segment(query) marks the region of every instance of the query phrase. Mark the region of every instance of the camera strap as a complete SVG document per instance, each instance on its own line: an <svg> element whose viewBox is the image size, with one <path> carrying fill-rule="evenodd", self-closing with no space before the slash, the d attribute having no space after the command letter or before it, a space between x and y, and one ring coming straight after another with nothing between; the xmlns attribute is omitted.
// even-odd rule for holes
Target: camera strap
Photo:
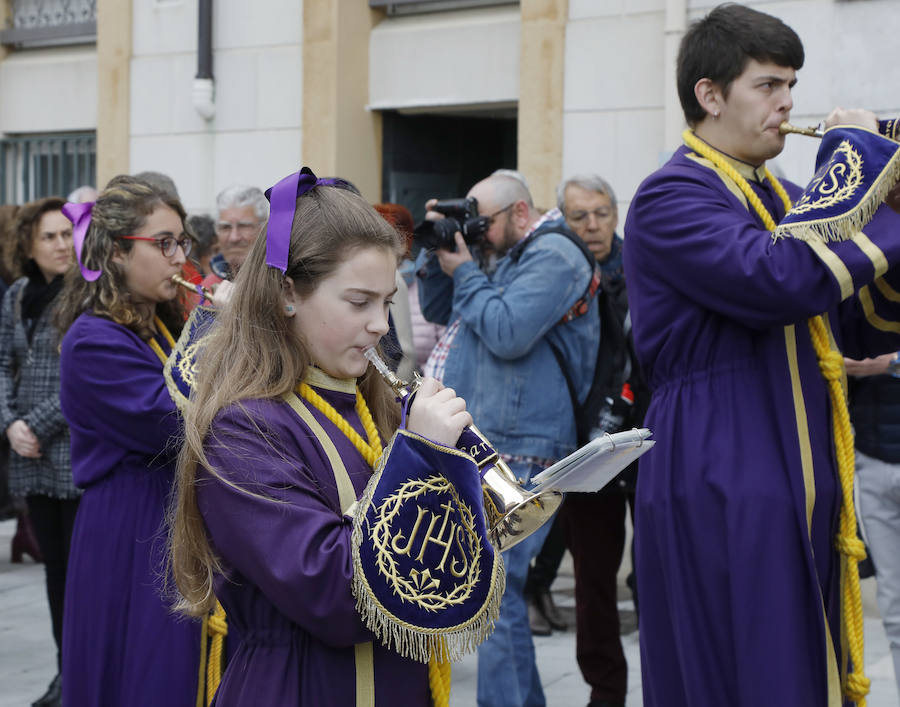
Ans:
<svg viewBox="0 0 900 707"><path fill-rule="evenodd" d="M541 225L509 251L508 256L517 263L527 247L539 237L546 234L553 233L560 235L568 239L580 249L592 271L591 279L584 293L567 311L557 323L564 324L574 320L588 312L591 299L597 295L601 285L602 271L593 254L582 240L568 226L561 224L557 221L549 221Z"/></svg>

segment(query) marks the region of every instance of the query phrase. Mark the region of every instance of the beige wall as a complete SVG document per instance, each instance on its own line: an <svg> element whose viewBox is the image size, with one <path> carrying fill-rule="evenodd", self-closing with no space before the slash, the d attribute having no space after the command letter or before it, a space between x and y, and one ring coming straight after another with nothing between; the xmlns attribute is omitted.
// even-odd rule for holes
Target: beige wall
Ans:
<svg viewBox="0 0 900 707"><path fill-rule="evenodd" d="M97 65L98 69L97 156L97 187L102 188L112 176L129 171L130 87L130 63L132 51L132 29L131 0L97 0Z"/></svg>
<svg viewBox="0 0 900 707"><path fill-rule="evenodd" d="M521 0L521 19L518 122L518 169L527 175L535 203L544 206L555 204L555 188L562 174L564 59L568 0Z"/></svg>
<svg viewBox="0 0 900 707"><path fill-rule="evenodd" d="M303 8L303 75L302 152L304 163L320 176L341 176L353 182L368 201L381 201L381 114L364 109L368 102L369 68L369 36L372 28L382 17L381 13L369 9L366 3L355 0L305 0Z"/></svg>
<svg viewBox="0 0 900 707"><path fill-rule="evenodd" d="M0 0L0 27L6 27L11 15L11 3L7 0ZM5 46L0 46L0 62L8 55L9 51Z"/></svg>

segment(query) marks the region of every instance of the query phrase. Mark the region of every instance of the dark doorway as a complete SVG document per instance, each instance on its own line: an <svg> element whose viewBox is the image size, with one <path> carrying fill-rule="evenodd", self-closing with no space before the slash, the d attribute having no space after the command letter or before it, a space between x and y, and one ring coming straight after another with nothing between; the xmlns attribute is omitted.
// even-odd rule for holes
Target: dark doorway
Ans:
<svg viewBox="0 0 900 707"><path fill-rule="evenodd" d="M473 184L499 168L515 169L517 162L517 120L512 118L430 115L405 115L395 112L385 112L383 119L383 201L405 205L410 210L417 224L424 216L424 203L429 197L444 198L462 197Z"/></svg>

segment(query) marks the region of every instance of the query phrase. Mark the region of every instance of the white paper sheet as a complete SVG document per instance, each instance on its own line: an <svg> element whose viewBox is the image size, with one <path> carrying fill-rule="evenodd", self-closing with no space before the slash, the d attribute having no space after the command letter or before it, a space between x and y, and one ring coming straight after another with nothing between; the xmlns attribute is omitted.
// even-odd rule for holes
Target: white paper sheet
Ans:
<svg viewBox="0 0 900 707"><path fill-rule="evenodd" d="M648 428L634 429L596 438L531 479L537 485L529 490L539 492L551 489L562 491L592 492L600 490L633 461L651 449L656 442L648 439L652 433Z"/></svg>

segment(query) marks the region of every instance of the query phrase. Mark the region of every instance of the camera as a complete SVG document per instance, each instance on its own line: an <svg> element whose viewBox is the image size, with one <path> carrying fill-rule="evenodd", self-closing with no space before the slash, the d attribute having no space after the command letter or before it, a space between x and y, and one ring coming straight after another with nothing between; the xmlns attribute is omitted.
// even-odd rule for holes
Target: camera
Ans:
<svg viewBox="0 0 900 707"><path fill-rule="evenodd" d="M433 221L426 220L417 226L414 232L414 240L425 248L456 251L454 235L459 230L467 244L475 244L481 241L490 226L490 218L478 215L478 203L474 197L439 200L431 209L445 215L444 219Z"/></svg>

